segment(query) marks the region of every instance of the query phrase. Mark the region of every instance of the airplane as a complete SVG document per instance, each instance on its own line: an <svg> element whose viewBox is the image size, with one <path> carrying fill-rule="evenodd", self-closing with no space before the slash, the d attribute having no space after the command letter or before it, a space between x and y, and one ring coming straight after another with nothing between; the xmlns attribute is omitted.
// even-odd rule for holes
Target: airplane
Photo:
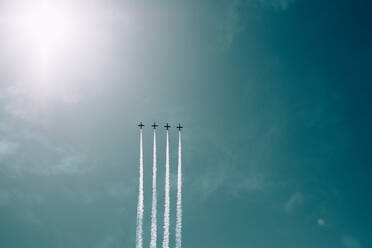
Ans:
<svg viewBox="0 0 372 248"><path fill-rule="evenodd" d="M157 129L155 128L158 127L158 125L154 122L153 126L152 124L153 129Z"/></svg>
<svg viewBox="0 0 372 248"><path fill-rule="evenodd" d="M180 124L175 128L179 129L180 132L182 128L183 128Z"/></svg>
<svg viewBox="0 0 372 248"><path fill-rule="evenodd" d="M138 126L140 129L143 129L144 125L145 126L142 122L142 120Z"/></svg>
<svg viewBox="0 0 372 248"><path fill-rule="evenodd" d="M171 127L167 122L165 126L164 126L166 129L167 130Z"/></svg>

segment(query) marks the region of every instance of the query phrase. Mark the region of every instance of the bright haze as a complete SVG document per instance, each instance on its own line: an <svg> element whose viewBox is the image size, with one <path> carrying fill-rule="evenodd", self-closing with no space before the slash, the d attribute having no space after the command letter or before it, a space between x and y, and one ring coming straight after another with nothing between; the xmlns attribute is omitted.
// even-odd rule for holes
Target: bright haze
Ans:
<svg viewBox="0 0 372 248"><path fill-rule="evenodd" d="M211 248L268 248L275 247L298 248L372 248L371 182L371 66L372 48L370 5L367 1L273 0L209 0L167 1L83 0L0 0L0 248L87 248L135 247L139 154L139 121L143 121L144 184L143 247L149 247L151 226L153 121L157 122L157 200L157 247L161 248L163 237L165 159L165 123L169 122L170 172L170 220L169 247L175 247L177 172L178 122L184 127L182 131L182 247Z"/></svg>

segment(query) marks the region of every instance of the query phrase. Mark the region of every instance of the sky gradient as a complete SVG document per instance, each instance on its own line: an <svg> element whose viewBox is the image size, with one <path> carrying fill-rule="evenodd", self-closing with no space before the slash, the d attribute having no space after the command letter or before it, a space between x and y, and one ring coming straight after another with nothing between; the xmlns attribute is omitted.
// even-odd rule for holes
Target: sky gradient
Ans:
<svg viewBox="0 0 372 248"><path fill-rule="evenodd" d="M182 140L183 192L183 248L263 248L276 247L299 248L372 248L371 138L371 76L372 39L370 10L372 6L368 1L269 0L211 1L133 1L105 0L49 1L56 12L64 14L70 28L61 33L48 26L43 26L42 32L26 33L19 21L24 14L42 1L0 0L0 248L102 248L135 247L136 213L138 186L139 142L138 121L144 121L144 247L148 247L150 240L152 149L152 122L184 125ZM165 130L157 131L158 169L158 247L161 247L164 206ZM174 248L178 130L170 129L171 214L170 246Z"/></svg>

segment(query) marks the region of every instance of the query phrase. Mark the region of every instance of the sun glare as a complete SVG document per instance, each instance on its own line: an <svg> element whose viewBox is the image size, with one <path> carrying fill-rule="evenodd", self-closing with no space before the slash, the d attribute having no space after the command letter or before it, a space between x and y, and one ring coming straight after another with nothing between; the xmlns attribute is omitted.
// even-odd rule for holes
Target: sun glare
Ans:
<svg viewBox="0 0 372 248"><path fill-rule="evenodd" d="M73 27L70 22L71 18L67 15L51 7L44 4L44 5L38 7L23 16L21 25L24 30L26 38L35 43L48 46L61 42L72 34Z"/></svg>
<svg viewBox="0 0 372 248"><path fill-rule="evenodd" d="M17 35L28 48L30 52L36 56L39 64L45 69L51 63L51 59L60 51L71 45L74 40L77 33L77 21L69 10L64 6L58 5L54 5L45 1L38 4L29 4L23 7L16 16Z"/></svg>

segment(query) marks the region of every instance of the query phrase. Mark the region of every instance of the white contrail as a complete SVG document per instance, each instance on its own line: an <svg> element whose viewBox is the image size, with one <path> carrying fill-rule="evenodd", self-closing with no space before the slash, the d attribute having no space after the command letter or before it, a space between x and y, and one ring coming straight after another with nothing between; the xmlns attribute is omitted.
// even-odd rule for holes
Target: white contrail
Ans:
<svg viewBox="0 0 372 248"><path fill-rule="evenodd" d="M137 218L136 239L136 248L142 248L143 240L142 236L143 232L143 226L142 228L143 222L144 205L143 202L143 154L142 133L142 129L140 129L140 150L139 179L139 193L138 197L137 214Z"/></svg>
<svg viewBox="0 0 372 248"><path fill-rule="evenodd" d="M153 174L152 195L152 204L151 225L151 237L150 248L156 248L157 240L157 186L156 188L157 180L157 168L156 147L156 132L154 128L153 141Z"/></svg>
<svg viewBox="0 0 372 248"><path fill-rule="evenodd" d="M164 217L164 227L163 248L169 248L169 227L170 219L169 221L170 209L170 204L169 187L170 189L169 180L169 140L168 129L166 132L166 167L165 186L165 190Z"/></svg>
<svg viewBox="0 0 372 248"><path fill-rule="evenodd" d="M181 248L182 244L182 174L181 155L181 133L179 130L179 138L178 157L178 167L177 186L177 200L176 227L176 248Z"/></svg>

